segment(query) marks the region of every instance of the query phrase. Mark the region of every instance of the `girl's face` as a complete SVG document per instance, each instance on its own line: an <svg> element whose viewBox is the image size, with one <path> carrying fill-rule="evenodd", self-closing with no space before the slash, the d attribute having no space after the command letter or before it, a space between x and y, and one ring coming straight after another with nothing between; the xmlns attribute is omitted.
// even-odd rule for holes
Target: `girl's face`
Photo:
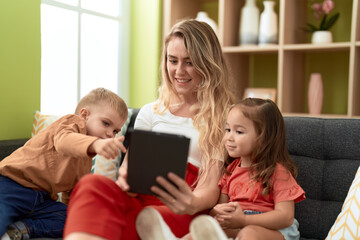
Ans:
<svg viewBox="0 0 360 240"><path fill-rule="evenodd" d="M110 138L114 138L116 134L120 131L126 119L122 119L117 112L108 106L104 106L100 107L98 106L96 107L92 107L91 110L84 108L80 110L80 116L86 120L87 135L94 136L98 137L102 139Z"/></svg>
<svg viewBox="0 0 360 240"><path fill-rule="evenodd" d="M229 113L227 118L225 130L225 134L223 138L223 142L228 153L230 157L237 158L241 157L243 161L251 162L250 158L256 143L257 133L256 133L254 125L252 121L244 116L241 110L237 107L232 109L231 109Z"/></svg>
<svg viewBox="0 0 360 240"><path fill-rule="evenodd" d="M169 76L171 82L174 86L178 94L184 97L194 97L197 89L202 80L200 75L195 69L190 59L190 57L184 43L184 39L180 37L173 37L169 42L167 48L167 68Z"/></svg>

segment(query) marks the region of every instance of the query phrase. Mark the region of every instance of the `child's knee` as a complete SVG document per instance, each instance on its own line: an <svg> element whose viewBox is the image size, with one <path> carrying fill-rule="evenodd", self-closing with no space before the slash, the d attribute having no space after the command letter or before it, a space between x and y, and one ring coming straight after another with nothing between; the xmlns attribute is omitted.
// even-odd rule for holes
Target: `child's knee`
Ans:
<svg viewBox="0 0 360 240"><path fill-rule="evenodd" d="M248 225L241 229L238 234L237 237L238 240L251 239L256 239L257 233L257 226L253 225Z"/></svg>

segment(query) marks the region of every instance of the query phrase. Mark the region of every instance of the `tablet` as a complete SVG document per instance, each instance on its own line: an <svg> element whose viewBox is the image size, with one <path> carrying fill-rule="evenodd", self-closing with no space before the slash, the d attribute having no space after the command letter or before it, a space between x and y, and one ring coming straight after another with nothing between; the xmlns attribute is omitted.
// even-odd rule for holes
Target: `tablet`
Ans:
<svg viewBox="0 0 360 240"><path fill-rule="evenodd" d="M128 155L128 175L127 180L130 187L129 192L149 194L155 195L150 190L151 186L156 185L160 187L155 180L157 176L162 176L167 179L168 172L172 172L183 178L185 177L190 140L190 139L182 135L157 132L144 130L134 129L130 135Z"/></svg>

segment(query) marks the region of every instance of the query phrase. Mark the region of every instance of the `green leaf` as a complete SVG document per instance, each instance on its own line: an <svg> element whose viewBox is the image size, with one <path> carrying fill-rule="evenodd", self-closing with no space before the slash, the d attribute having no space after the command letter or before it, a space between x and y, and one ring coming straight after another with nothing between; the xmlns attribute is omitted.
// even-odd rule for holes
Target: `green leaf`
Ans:
<svg viewBox="0 0 360 240"><path fill-rule="evenodd" d="M324 29L326 21L327 17L327 15L325 14L320 24L319 30L327 30L325 27Z"/></svg>
<svg viewBox="0 0 360 240"><path fill-rule="evenodd" d="M315 26L309 23L307 23L307 31L309 32L313 32L318 30L319 29Z"/></svg>
<svg viewBox="0 0 360 240"><path fill-rule="evenodd" d="M340 13L337 13L335 14L331 17L329 19L325 24L324 22L324 30L327 30L331 28L335 23L339 17Z"/></svg>

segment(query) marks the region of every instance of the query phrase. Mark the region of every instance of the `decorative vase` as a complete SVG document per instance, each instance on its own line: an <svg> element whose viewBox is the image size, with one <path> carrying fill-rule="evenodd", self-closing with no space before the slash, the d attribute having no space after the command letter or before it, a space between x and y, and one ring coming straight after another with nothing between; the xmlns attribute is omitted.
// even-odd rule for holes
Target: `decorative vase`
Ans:
<svg viewBox="0 0 360 240"><path fill-rule="evenodd" d="M333 42L332 36L332 32L328 31L315 31L314 33L313 31L311 42L312 40L312 43L316 44L329 43Z"/></svg>
<svg viewBox="0 0 360 240"><path fill-rule="evenodd" d="M254 0L246 0L246 2L244 6L241 10L240 24L238 25L240 26L239 31L239 38L240 42L238 42L242 45L253 44L257 44L258 39L259 17L259 10L257 6L256 5L256 1Z"/></svg>
<svg viewBox="0 0 360 240"><path fill-rule="evenodd" d="M259 37L259 43L260 45L271 44L276 44L278 41L278 22L277 15L274 9L275 5L275 1L265 1L263 2L264 6L264 10L261 14L260 18Z"/></svg>
<svg viewBox="0 0 360 240"><path fill-rule="evenodd" d="M310 76L309 84L308 89L308 103L309 113L312 114L321 114L322 107L323 101L323 86L322 75L319 73L312 73Z"/></svg>
<svg viewBox="0 0 360 240"><path fill-rule="evenodd" d="M200 11L197 13L196 20L200 21L205 22L210 25L217 35L218 32L217 31L217 25L215 21L208 16L207 12L203 11Z"/></svg>

